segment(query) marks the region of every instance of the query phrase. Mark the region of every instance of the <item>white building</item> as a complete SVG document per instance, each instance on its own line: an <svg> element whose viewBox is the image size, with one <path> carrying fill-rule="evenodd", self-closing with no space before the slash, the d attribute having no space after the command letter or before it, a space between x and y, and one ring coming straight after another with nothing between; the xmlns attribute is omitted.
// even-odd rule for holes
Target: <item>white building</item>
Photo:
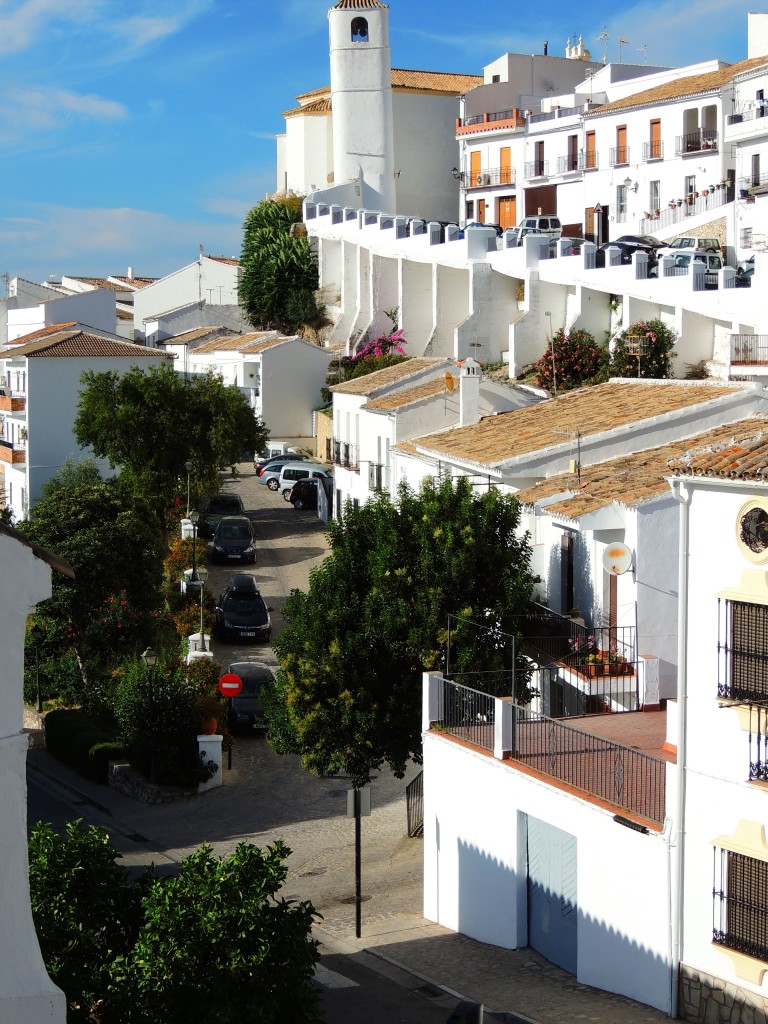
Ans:
<svg viewBox="0 0 768 1024"><path fill-rule="evenodd" d="M255 415L261 418L273 438L308 439L314 438L314 412L321 404L321 389L325 384L332 352L298 337L281 335L272 330L243 335L214 338L192 349L188 354L188 369L194 373L204 373L212 370L222 377L225 384L238 386L247 397Z"/></svg>
<svg viewBox="0 0 768 1024"><path fill-rule="evenodd" d="M78 460L88 455L78 445L74 435L74 422L82 389L81 376L85 370L123 372L138 364L158 363L168 357L163 353L83 329L62 327L13 346L0 355L0 373L4 394L0 396L2 431L0 435L0 457L5 473L5 501L17 519L25 518L30 506L39 498L43 484L57 473L68 457ZM111 472L106 459L98 463L104 473Z"/></svg>
<svg viewBox="0 0 768 1024"><path fill-rule="evenodd" d="M97 332L107 332L116 336L117 319L115 292L104 287L66 295L46 289L45 297L36 301L33 296L21 297L29 295L29 291L14 296L16 301L9 303L6 314L6 333L5 342L12 342L20 338L52 326L65 323L86 326Z"/></svg>
<svg viewBox="0 0 768 1024"><path fill-rule="evenodd" d="M45 970L30 908L27 842L26 756L29 740L23 729L23 708L24 642L27 619L38 603L51 596L51 567L73 579L75 574L66 563L28 541L15 531L0 525L0 637L3 653L0 665L0 816L3 822L0 839L3 869L0 873L0 898L4 924L0 932L0 1020L25 1024L64 1024L67 1015L65 995L51 981Z"/></svg>
<svg viewBox="0 0 768 1024"><path fill-rule="evenodd" d="M277 163L277 190L315 195L319 199L344 205L355 204L393 214L411 214L439 219L454 216L458 200L458 183L451 172L459 157L454 128L459 113L459 96L482 81L480 76L390 68L388 7L377 0L340 0L328 12L330 40L330 86L298 95L299 106L285 113L286 133L278 138Z"/></svg>

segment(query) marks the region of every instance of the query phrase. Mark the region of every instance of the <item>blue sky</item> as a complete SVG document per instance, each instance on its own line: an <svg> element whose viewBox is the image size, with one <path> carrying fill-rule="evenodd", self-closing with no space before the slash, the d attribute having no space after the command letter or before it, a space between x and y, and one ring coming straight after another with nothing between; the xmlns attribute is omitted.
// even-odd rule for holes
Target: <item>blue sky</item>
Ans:
<svg viewBox="0 0 768 1024"><path fill-rule="evenodd" d="M296 94L328 83L327 0L279 0L275 4L238 0L136 0L131 6L111 0L0 0L0 271L42 281L52 274L123 275L131 265L137 275L158 276L195 260L199 243L211 254L240 255L242 221L249 208L275 187L275 135L283 129L282 111L293 106ZM646 44L648 64L683 64L711 58L736 61L746 56L747 0L677 0L631 3L620 0L609 6L585 0L577 17L572 3L556 0L529 8L495 0L477 4L440 0L390 0L390 29L393 66L472 73L505 51L538 53L547 38L550 54L562 55L566 38L582 34L595 59L602 58L601 31L609 30L609 60L618 60L618 39L624 37L623 61L643 63Z"/></svg>

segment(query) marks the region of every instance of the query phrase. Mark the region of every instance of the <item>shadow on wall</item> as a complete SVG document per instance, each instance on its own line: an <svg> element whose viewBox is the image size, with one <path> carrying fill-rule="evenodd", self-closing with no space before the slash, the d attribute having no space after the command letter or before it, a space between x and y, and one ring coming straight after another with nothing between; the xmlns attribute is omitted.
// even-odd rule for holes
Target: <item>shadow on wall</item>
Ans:
<svg viewBox="0 0 768 1024"><path fill-rule="evenodd" d="M587 626L593 626L599 619L599 610L596 605L596 597L593 584L592 561L589 548L582 534L574 530L562 529L555 532L560 534L559 543L553 543L550 548L548 570L547 590L550 610L567 616L573 607L578 609Z"/></svg>

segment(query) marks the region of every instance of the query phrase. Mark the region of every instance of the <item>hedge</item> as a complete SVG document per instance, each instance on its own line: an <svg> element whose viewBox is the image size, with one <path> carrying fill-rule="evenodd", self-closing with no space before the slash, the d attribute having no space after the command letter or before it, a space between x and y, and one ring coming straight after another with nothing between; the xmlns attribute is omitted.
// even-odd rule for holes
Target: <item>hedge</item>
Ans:
<svg viewBox="0 0 768 1024"><path fill-rule="evenodd" d="M106 722L93 717L78 709L64 709L49 712L44 718L46 747L51 754L81 774L100 782L106 782L107 755L96 748L110 747L112 751L109 758L122 756L122 747L115 742L114 731Z"/></svg>

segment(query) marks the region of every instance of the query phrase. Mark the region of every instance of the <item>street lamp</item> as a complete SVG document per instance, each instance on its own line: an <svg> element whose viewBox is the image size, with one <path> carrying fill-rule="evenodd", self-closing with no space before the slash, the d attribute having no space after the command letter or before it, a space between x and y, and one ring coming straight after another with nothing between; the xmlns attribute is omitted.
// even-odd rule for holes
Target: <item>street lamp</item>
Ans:
<svg viewBox="0 0 768 1024"><path fill-rule="evenodd" d="M148 647L141 655L142 659L147 667L149 674L149 702L150 716L153 730L152 735L150 751L151 755L150 766L150 782L154 784L156 780L156 748L154 728L155 728L154 711L154 670L157 660L157 654L152 648Z"/></svg>
<svg viewBox="0 0 768 1024"><path fill-rule="evenodd" d="M196 583L199 580L196 561L196 548L197 526L199 519L199 512L196 510L191 510L188 517L192 523L193 529L192 573L190 582Z"/></svg>
<svg viewBox="0 0 768 1024"><path fill-rule="evenodd" d="M193 466L192 462L188 460L185 463L185 467L187 474L187 516L189 519L190 511L190 476Z"/></svg>
<svg viewBox="0 0 768 1024"><path fill-rule="evenodd" d="M207 652L206 637L204 627L204 588L209 574L207 567L201 566L198 572L198 576L200 583L200 651Z"/></svg>
<svg viewBox="0 0 768 1024"><path fill-rule="evenodd" d="M44 635L44 630L37 622L30 628L30 635L35 648L36 672L36 685L37 707L37 712L42 713L43 708L42 704L40 682L40 672L39 651L40 645Z"/></svg>

